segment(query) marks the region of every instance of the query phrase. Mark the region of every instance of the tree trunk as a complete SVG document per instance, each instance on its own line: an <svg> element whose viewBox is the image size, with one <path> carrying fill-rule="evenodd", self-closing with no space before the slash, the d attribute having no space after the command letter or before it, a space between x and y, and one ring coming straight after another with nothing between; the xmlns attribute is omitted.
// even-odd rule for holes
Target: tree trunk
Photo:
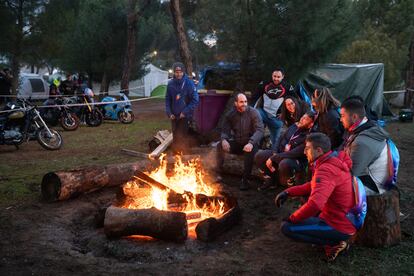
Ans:
<svg viewBox="0 0 414 276"><path fill-rule="evenodd" d="M413 104L414 84L414 35L410 44L409 53L409 59L407 68L406 85L407 90L405 94L404 101L404 106L408 108L413 108Z"/></svg>
<svg viewBox="0 0 414 276"><path fill-rule="evenodd" d="M93 81L94 75L92 71L93 70L88 70L87 75L87 86L91 89L93 90Z"/></svg>
<svg viewBox="0 0 414 276"><path fill-rule="evenodd" d="M105 187L122 185L132 178L137 171L144 168L148 163L147 159L136 163L116 164L112 165L91 167L75 169L75 170L51 172L47 173L42 179L41 188L43 198L47 201L53 201L64 200L78 196L79 194L91 192Z"/></svg>
<svg viewBox="0 0 414 276"><path fill-rule="evenodd" d="M104 72L102 78L100 88L100 92L103 93L103 96L108 96L109 85L110 83L108 76L106 72Z"/></svg>
<svg viewBox="0 0 414 276"><path fill-rule="evenodd" d="M399 199L399 193L396 188L381 195L367 196L367 216L366 216L363 228L357 233L356 242L359 244L370 247L378 247L389 246L397 244L401 241L400 216Z"/></svg>
<svg viewBox="0 0 414 276"><path fill-rule="evenodd" d="M240 27L241 25L240 33L241 39L245 39L245 43L242 44L247 48L241 50L241 61L240 65L241 83L237 83L239 89L246 91L249 83L256 81L255 76L252 74L255 72L256 58L255 41L257 36L255 32L254 19L254 15L251 4L251 0L241 0L240 4L242 11L240 21Z"/></svg>
<svg viewBox="0 0 414 276"><path fill-rule="evenodd" d="M191 52L189 46L185 29L183 19L181 13L179 4L179 0L170 0L170 8L173 21L173 26L175 30L177 36L179 48L180 56L186 66L186 70L189 77L192 78L193 67L192 60Z"/></svg>
<svg viewBox="0 0 414 276"><path fill-rule="evenodd" d="M127 13L127 45L125 53L122 76L121 79L121 89L128 97L129 93L129 85L130 75L136 62L135 61L136 34L137 30L138 14L136 11L137 0L128 0Z"/></svg>
<svg viewBox="0 0 414 276"><path fill-rule="evenodd" d="M13 56L11 58L11 68L13 77L12 84L12 94L17 94L18 83L20 72L20 64L22 56L23 42L24 22L23 7L23 3L22 1L18 1L18 5L15 7L17 15L17 33L14 42Z"/></svg>
<svg viewBox="0 0 414 276"><path fill-rule="evenodd" d="M128 209L111 206L106 211L104 223L104 232L108 238L116 238L133 235L141 235L150 236L158 239L170 241L181 242L186 240L188 232L187 222L185 213L179 212L161 211L155 208L145 209Z"/></svg>

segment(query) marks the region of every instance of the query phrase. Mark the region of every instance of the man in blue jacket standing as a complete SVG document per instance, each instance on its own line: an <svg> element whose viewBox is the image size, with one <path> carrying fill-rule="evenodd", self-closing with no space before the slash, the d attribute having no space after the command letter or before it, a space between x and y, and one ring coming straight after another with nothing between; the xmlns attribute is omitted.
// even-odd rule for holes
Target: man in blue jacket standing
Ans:
<svg viewBox="0 0 414 276"><path fill-rule="evenodd" d="M175 152L183 152L186 148L189 126L189 124L192 118L194 110L199 102L199 97L193 81L188 78L185 72L184 64L178 62L173 64L173 79L168 82L166 96L166 112L172 123L173 141L172 147Z"/></svg>

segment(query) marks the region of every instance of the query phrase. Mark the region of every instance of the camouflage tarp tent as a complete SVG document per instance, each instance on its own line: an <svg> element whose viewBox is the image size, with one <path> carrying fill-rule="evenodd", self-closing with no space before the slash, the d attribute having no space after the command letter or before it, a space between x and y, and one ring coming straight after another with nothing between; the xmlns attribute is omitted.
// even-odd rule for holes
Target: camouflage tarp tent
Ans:
<svg viewBox="0 0 414 276"><path fill-rule="evenodd" d="M387 115L392 115L383 95L384 71L384 66L381 62L377 64L329 64L323 65L318 68L311 71L300 81L301 86L310 95L312 94L315 88L326 87L330 88L334 96L341 101L352 95L357 95L361 96L369 107L378 114Z"/></svg>

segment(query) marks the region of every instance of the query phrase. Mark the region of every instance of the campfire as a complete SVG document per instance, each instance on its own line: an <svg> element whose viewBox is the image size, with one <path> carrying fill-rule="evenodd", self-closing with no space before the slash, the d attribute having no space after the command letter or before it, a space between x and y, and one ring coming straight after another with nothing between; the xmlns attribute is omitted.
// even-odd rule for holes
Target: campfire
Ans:
<svg viewBox="0 0 414 276"><path fill-rule="evenodd" d="M199 157L185 162L177 155L172 167L164 154L160 159L160 166L151 171L145 172L137 171L132 179L123 185L121 199L116 205L108 208L105 215L105 232L108 237L116 237L136 235L143 235L165 240L182 241L189 236L204 241L212 240L238 222L240 214L237 202L234 198L222 192L219 185L208 181L209 177L203 169Z"/></svg>

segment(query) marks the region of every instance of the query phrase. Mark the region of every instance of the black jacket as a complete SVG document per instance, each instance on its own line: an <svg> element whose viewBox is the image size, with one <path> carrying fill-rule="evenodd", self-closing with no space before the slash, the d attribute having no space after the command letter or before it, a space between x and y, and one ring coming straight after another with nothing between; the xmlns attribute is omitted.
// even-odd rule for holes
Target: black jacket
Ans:
<svg viewBox="0 0 414 276"><path fill-rule="evenodd" d="M246 111L242 113L239 112L234 108L226 114L221 135L221 139L231 140L232 139L241 144L244 145L250 142L250 143L258 145L263 137L264 130L264 126L258 111L248 105Z"/></svg>
<svg viewBox="0 0 414 276"><path fill-rule="evenodd" d="M317 132L321 132L325 134L330 138L331 144L332 149L336 149L342 144L343 140L343 136L344 130L342 125L340 121L340 117L339 113L336 108L332 107L325 113L319 113L312 131Z"/></svg>
<svg viewBox="0 0 414 276"><path fill-rule="evenodd" d="M279 163L282 159L288 158L293 159L297 159L301 161L306 161L306 157L304 153L305 143L306 137L310 131L309 129L299 129L296 124L291 125L280 139L279 142L278 147L276 150L276 154L271 158L273 162ZM285 151L286 147L289 143L289 150Z"/></svg>
<svg viewBox="0 0 414 276"><path fill-rule="evenodd" d="M252 105L256 105L255 104L259 98L266 94L272 99L276 99L280 97L284 97L288 96L288 95L297 97L294 87L284 79L277 85L275 85L272 80L270 81L265 82L263 81L260 83L253 96L251 102Z"/></svg>

